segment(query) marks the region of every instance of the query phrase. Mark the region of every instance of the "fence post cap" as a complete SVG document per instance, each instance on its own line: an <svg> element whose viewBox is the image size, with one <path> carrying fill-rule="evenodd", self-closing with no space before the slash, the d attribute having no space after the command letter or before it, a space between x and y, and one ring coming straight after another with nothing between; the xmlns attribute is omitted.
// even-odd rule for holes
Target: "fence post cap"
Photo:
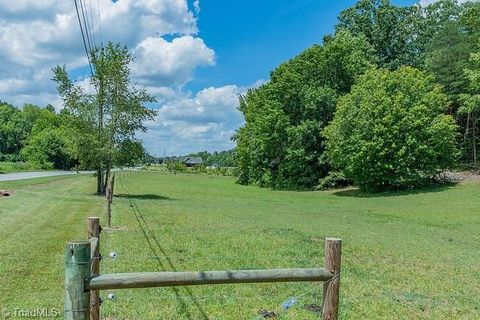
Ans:
<svg viewBox="0 0 480 320"><path fill-rule="evenodd" d="M331 241L340 242L343 240L340 238L332 237L328 237L324 239L327 241Z"/></svg>

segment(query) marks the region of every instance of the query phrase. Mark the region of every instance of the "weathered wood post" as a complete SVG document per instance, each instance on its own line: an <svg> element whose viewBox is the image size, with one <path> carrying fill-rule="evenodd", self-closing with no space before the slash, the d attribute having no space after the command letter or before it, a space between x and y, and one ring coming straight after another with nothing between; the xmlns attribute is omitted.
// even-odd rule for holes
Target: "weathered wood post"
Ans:
<svg viewBox="0 0 480 320"><path fill-rule="evenodd" d="M98 276L100 273L100 218L96 217L89 217L87 220L87 238L91 244L91 276ZM90 320L100 320L100 298L98 290L90 290Z"/></svg>
<svg viewBox="0 0 480 320"><path fill-rule="evenodd" d="M111 228L111 206L113 202L114 187L115 179L115 174L113 174L111 178L108 182L107 185L106 193L107 207L106 217L107 223L107 227Z"/></svg>
<svg viewBox="0 0 480 320"><path fill-rule="evenodd" d="M339 302L340 272L341 272L341 250L342 240L337 238L325 238L325 268L334 274L332 278L324 283L323 290L323 297L322 318L325 320L338 320Z"/></svg>
<svg viewBox="0 0 480 320"><path fill-rule="evenodd" d="M111 203L110 198L111 190L110 186L107 186L106 193L106 198L107 204L106 215L107 227L111 228Z"/></svg>
<svg viewBox="0 0 480 320"><path fill-rule="evenodd" d="M112 176L111 180L110 195L110 202L113 203L114 192L115 180L115 173L113 173Z"/></svg>
<svg viewBox="0 0 480 320"><path fill-rule="evenodd" d="M68 243L65 250L65 307L64 305L65 319L70 320L90 320L90 293L85 286L87 279L89 279L91 274L91 256L90 241L77 241Z"/></svg>

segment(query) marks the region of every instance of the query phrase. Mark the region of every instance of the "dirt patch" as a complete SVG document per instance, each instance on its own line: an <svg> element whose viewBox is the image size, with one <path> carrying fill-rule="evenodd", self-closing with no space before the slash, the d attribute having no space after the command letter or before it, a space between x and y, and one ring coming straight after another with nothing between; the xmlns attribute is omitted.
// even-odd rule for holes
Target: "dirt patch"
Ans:
<svg viewBox="0 0 480 320"><path fill-rule="evenodd" d="M472 171L447 171L442 174L444 178L445 178L453 182L480 182L480 172Z"/></svg>
<svg viewBox="0 0 480 320"><path fill-rule="evenodd" d="M13 196L16 192L13 190L0 190L0 198L5 197Z"/></svg>
<svg viewBox="0 0 480 320"><path fill-rule="evenodd" d="M304 306L306 310L316 313L321 313L322 311L322 310L321 306L314 304L307 304Z"/></svg>
<svg viewBox="0 0 480 320"><path fill-rule="evenodd" d="M277 318L277 313L276 315L275 311L270 311L263 309L258 312L258 314L259 316L265 318Z"/></svg>

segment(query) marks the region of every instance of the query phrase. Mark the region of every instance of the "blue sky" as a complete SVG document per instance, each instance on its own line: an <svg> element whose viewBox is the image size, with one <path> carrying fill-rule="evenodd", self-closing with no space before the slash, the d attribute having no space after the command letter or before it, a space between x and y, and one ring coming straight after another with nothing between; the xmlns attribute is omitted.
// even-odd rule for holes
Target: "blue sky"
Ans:
<svg viewBox="0 0 480 320"><path fill-rule="evenodd" d="M198 70L194 81L188 85L193 90L198 90L206 86L220 86L233 83L242 86L247 86L253 83L258 79L267 79L270 72L280 63L287 60L316 43L321 43L323 36L333 32L337 19L338 14L343 10L353 5L357 1L297 0L280 0L262 1L248 0L240 1L208 0L202 2L198 23L200 37L216 52L218 62L215 66ZM410 0L392 1L397 5L411 5L417 2Z"/></svg>
<svg viewBox="0 0 480 320"><path fill-rule="evenodd" d="M333 32L337 17L341 10L353 5L356 1L290 0L246 0L238 1L216 0L83 0L91 16L91 31L99 44L99 40L119 42L127 46L136 58L131 66L134 83L147 88L158 100L158 117L146 124L149 132L139 135L150 153L160 155L164 153L177 155L202 150L226 150L234 146L230 138L244 121L238 110L238 95L268 79L271 71L282 62L291 58L312 45L321 43L323 36ZM0 99L20 106L25 103L52 104L58 109L63 108L52 79L51 67L60 64L67 65L78 84L89 90L87 64L73 1L55 0L18 0L0 2ZM413 5L415 0L393 0L395 5ZM424 4L433 0L420 0Z"/></svg>

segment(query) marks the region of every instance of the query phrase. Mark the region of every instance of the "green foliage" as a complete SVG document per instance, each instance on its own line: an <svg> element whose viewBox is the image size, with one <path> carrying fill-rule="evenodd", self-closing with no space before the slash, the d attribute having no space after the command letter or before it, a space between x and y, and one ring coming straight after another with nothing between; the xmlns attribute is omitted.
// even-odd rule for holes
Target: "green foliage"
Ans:
<svg viewBox="0 0 480 320"><path fill-rule="evenodd" d="M72 156L72 152L68 147L68 143L63 129L59 128L47 128L36 133L29 137L28 143L21 152L23 158L33 165L32 167L44 169L68 169L72 167L74 163Z"/></svg>
<svg viewBox="0 0 480 320"><path fill-rule="evenodd" d="M387 0L360 0L353 6L341 12L338 25L336 27L337 32L344 30L348 30L355 35L364 35L375 51L376 56L378 57L380 66L393 69L403 65L420 65L419 54L418 30L416 27L420 16L417 7L406 7L394 6Z"/></svg>
<svg viewBox="0 0 480 320"><path fill-rule="evenodd" d="M243 113L246 123L237 132L234 138L237 143L236 156L237 163L236 168L237 182L244 184L254 184L275 188L311 188L317 184L319 179L327 174L329 166L323 155L323 139L320 133L333 117L338 97L348 92L356 77L374 66L373 52L363 36L354 38L349 32L340 32L333 38L327 39L323 46L316 45L289 61L279 66L271 75L270 81L258 88L248 91L246 95L241 97L239 110Z"/></svg>
<svg viewBox="0 0 480 320"><path fill-rule="evenodd" d="M207 166L222 167L235 167L235 151L234 149L226 151L215 151L211 153L207 151L203 151L201 152L188 154L187 156L194 157L202 157L203 163Z"/></svg>
<svg viewBox="0 0 480 320"><path fill-rule="evenodd" d="M185 172L187 171L187 168L185 164L178 161L171 161L166 163L166 167L167 169L170 173Z"/></svg>
<svg viewBox="0 0 480 320"><path fill-rule="evenodd" d="M458 100L458 95L462 93L468 85L467 77L465 76L464 69L468 67L470 55L473 51L476 45L472 40L471 36L462 31L458 22L453 21L448 23L436 34L431 43L431 50L427 57L426 62L427 70L433 74L437 82L443 86L445 91L453 101Z"/></svg>
<svg viewBox="0 0 480 320"><path fill-rule="evenodd" d="M28 168L49 169L68 169L74 160L73 150L66 148L67 142L63 131L57 131L64 123L64 117L56 113L52 106L48 106L44 109L34 105L24 105L21 109L5 103L0 103L0 161L11 161L15 162L28 161ZM20 163L19 167L20 171L23 167Z"/></svg>
<svg viewBox="0 0 480 320"><path fill-rule="evenodd" d="M327 176L321 179L320 179L318 184L315 188L315 190L326 190L345 187L349 186L352 184L352 180L348 179L343 172L337 171L330 171Z"/></svg>
<svg viewBox="0 0 480 320"><path fill-rule="evenodd" d="M405 67L393 72L385 70L371 70L361 77L350 93L341 99L334 119L325 131L328 153L334 166L343 170L346 176L351 179L362 189L369 191L378 191L382 189L417 186L432 178L440 171L453 165L458 153L456 147L457 127L452 117L443 114L447 106L447 98L439 86L432 84L432 79L422 72L409 67Z"/></svg>
<svg viewBox="0 0 480 320"><path fill-rule="evenodd" d="M3 162L0 162L0 174L6 173L23 171L27 171L35 169L39 169L34 167L29 163L25 162L18 161L14 162L1 161Z"/></svg>
<svg viewBox="0 0 480 320"><path fill-rule="evenodd" d="M134 163L145 154L140 141L135 138L135 134L139 131L147 131L144 122L152 119L156 113L145 105L155 102L155 98L147 93L144 88L139 89L132 85L129 65L132 61L133 57L126 48L118 44L108 43L105 47L91 52L91 59L95 72L91 79L92 86L96 88L95 94L89 94L71 80L65 67L58 66L54 68L54 79L57 83L57 88L67 111L71 129L78 138L74 140L76 153L81 164L85 167L94 167L98 172L97 194L103 194L107 181L103 177L103 171L108 176L110 169L115 165L126 165Z"/></svg>

